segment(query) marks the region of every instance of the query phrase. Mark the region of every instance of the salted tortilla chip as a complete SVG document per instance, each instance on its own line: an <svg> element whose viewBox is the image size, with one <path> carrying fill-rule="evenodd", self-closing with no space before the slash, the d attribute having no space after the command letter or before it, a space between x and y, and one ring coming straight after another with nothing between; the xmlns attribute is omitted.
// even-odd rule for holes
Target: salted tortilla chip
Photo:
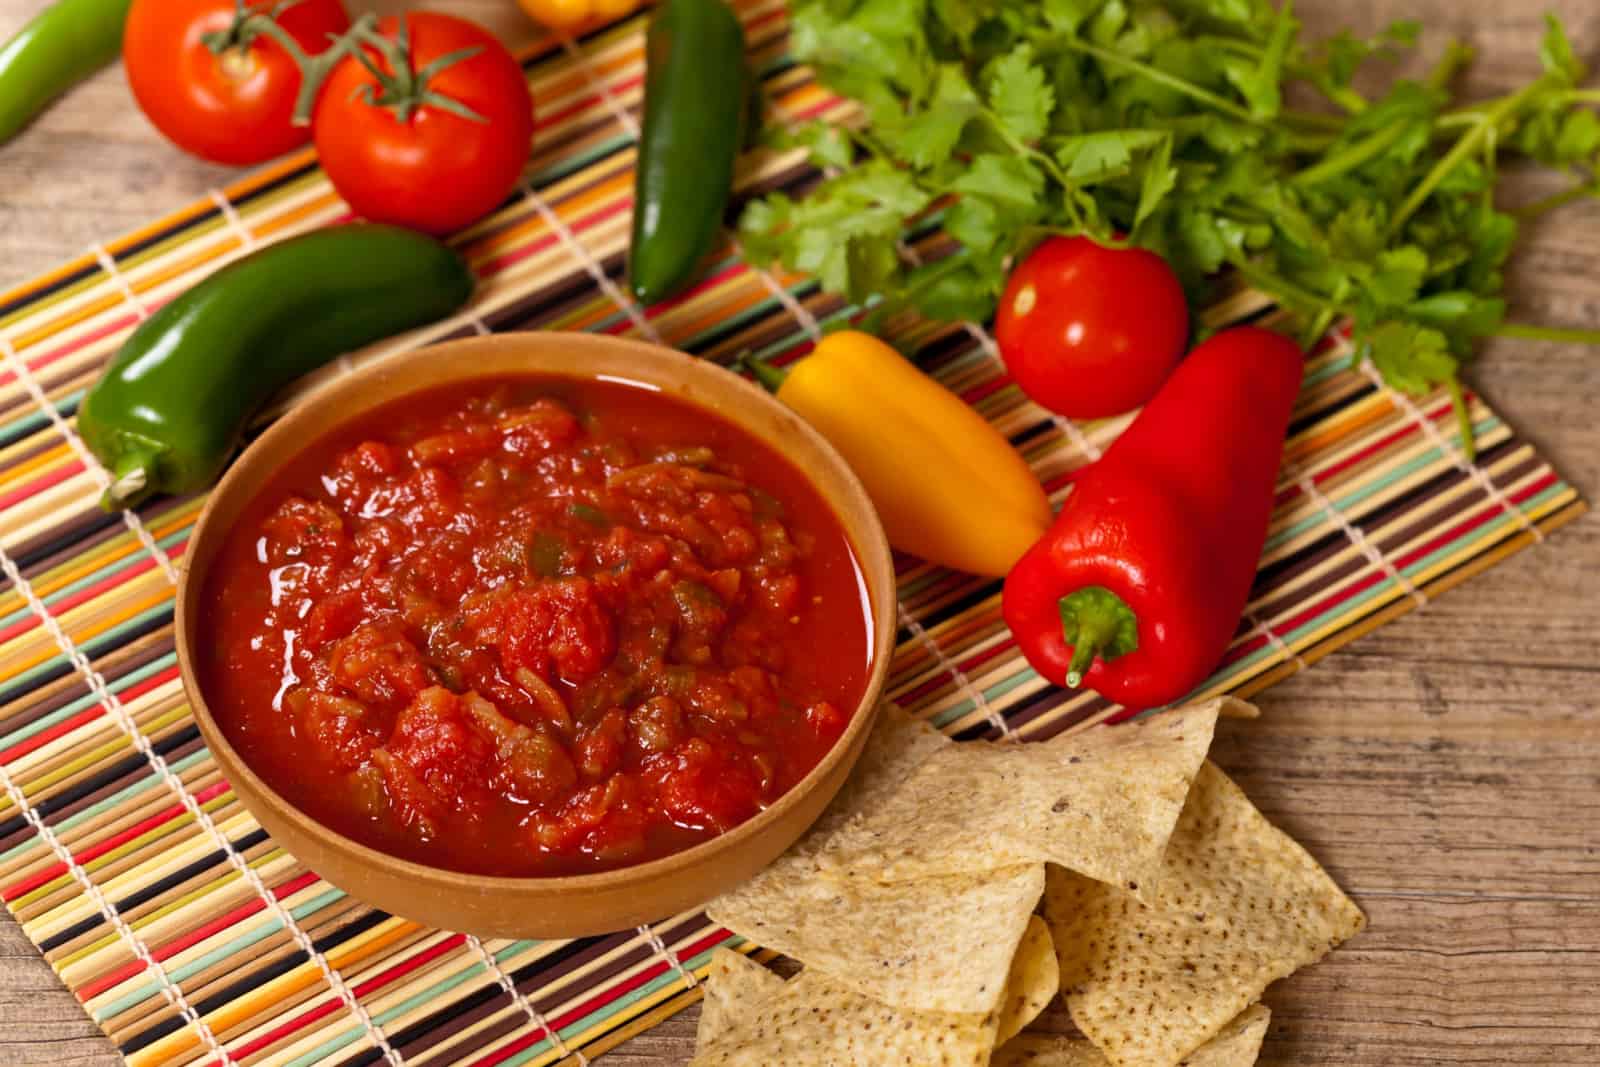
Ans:
<svg viewBox="0 0 1600 1067"><path fill-rule="evenodd" d="M1145 905L1127 891L1051 867L1045 907L1060 962L1062 988L1075 1023L1118 1067L1175 1065L1212 1038L1259 997L1268 984L1319 958L1364 926L1364 915L1300 846L1269 823L1221 771L1207 762L1199 773L1166 851L1154 899Z"/></svg>
<svg viewBox="0 0 1600 1067"><path fill-rule="evenodd" d="M1059 968L1048 926L1038 915L1028 917L1027 925L1012 961L1000 1010L997 1041L1004 1042L1024 1028L1046 1008L1059 990Z"/></svg>
<svg viewBox="0 0 1600 1067"><path fill-rule="evenodd" d="M815 857L829 848L836 831L863 813L879 809L917 767L934 753L955 743L933 727L910 716L896 705L885 702L850 777L812 828L776 861L746 883L747 887L762 883L816 877Z"/></svg>
<svg viewBox="0 0 1600 1067"><path fill-rule="evenodd" d="M763 965L732 949L720 947L713 952L703 987L705 992L696 1035L696 1047L705 1047L742 1018L755 1005L781 991L785 985L784 980Z"/></svg>
<svg viewBox="0 0 1600 1067"><path fill-rule="evenodd" d="M932 1067L984 1067L995 1044L996 1016L912 1012L896 1009L844 987L810 968L772 994L751 984L732 991L723 1018L727 1025L709 1041L701 1039L689 1067L768 1067L773 1064L914 1064ZM754 1001L736 999L750 992Z"/></svg>
<svg viewBox="0 0 1600 1067"><path fill-rule="evenodd" d="M782 879L762 876L712 901L705 910L712 920L758 943L800 960L842 984L893 1007L984 1016L998 1011L1016 949L1044 887L1043 865L1029 864L1003 870L945 876L887 885L868 880L837 881L812 875Z"/></svg>
<svg viewBox="0 0 1600 1067"><path fill-rule="evenodd" d="M1037 744L972 742L947 746L932 752L880 805L837 831L818 854L818 863L829 877L899 882L1048 861L1094 878L1145 893L1159 868L1161 853L1181 810L1191 782L1209 748L1220 702L1212 701L1113 727L1095 729Z"/></svg>
<svg viewBox="0 0 1600 1067"><path fill-rule="evenodd" d="M1248 1008L1223 1028L1221 1032L1182 1061L1182 1067L1252 1067L1256 1062L1270 1022L1270 1011L1263 1005L1258 1003Z"/></svg>
<svg viewBox="0 0 1600 1067"><path fill-rule="evenodd" d="M1089 1041L1056 1035L1034 1034L1019 1034L995 1050L990 1062L992 1067L1108 1067L1108 1062L1100 1051Z"/></svg>
<svg viewBox="0 0 1600 1067"><path fill-rule="evenodd" d="M1033 863L1008 871L948 875L921 885L883 886L869 880L840 882L819 877L817 862L840 827L862 811L879 807L924 759L952 744L935 730L887 704L850 781L815 828L768 869L707 905L710 918L749 939L831 974L840 983L889 1004L917 1010L983 1015L997 1010L1017 945L1043 888L1042 866Z"/></svg>
<svg viewBox="0 0 1600 1067"><path fill-rule="evenodd" d="M996 1050L991 1060L992 1067L1109 1067L1109 1062L1093 1042L1055 1035L1019 1034ZM1257 1060L1271 1014L1263 1005L1257 1004L1246 1010L1213 1039L1182 1061L1182 1067L1251 1067Z"/></svg>

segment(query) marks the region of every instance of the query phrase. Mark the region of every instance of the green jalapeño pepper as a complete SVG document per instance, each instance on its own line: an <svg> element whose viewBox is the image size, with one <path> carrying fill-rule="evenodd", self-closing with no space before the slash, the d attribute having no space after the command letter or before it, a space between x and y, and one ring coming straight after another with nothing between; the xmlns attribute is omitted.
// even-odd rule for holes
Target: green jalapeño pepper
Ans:
<svg viewBox="0 0 1600 1067"><path fill-rule="evenodd" d="M685 286L715 243L731 193L733 173L750 99L744 56L742 24L724 0L666 0L655 12L647 37L644 118L638 154L629 271L630 288L640 301L653 304Z"/></svg>
<svg viewBox="0 0 1600 1067"><path fill-rule="evenodd" d="M475 277L457 253L428 237L393 226L352 224L319 230L268 246L229 264L158 310L136 329L84 397L78 415L78 429L91 451L105 464L113 479L101 502L108 509L132 507L156 492L183 493L204 489L216 478L238 444L250 417L282 386L346 351L438 319L460 308L472 294Z"/></svg>
<svg viewBox="0 0 1600 1067"><path fill-rule="evenodd" d="M32 20L0 48L0 144L12 138L55 98L117 58L122 48L123 28L132 0L59 0Z"/></svg>

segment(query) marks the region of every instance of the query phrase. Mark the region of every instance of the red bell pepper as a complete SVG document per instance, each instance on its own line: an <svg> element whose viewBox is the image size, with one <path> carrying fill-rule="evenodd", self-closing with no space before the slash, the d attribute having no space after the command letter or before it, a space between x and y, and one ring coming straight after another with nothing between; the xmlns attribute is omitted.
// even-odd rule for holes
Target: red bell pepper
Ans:
<svg viewBox="0 0 1600 1067"><path fill-rule="evenodd" d="M1217 334L1193 350L1105 455L1082 472L1050 530L1012 568L1004 585L1003 613L1029 663L1050 682L1075 688L1083 683L1133 710L1177 701L1198 686L1220 662L1246 605L1269 522L1284 438L1303 373L1303 354L1293 342L1269 330L1240 326Z"/></svg>

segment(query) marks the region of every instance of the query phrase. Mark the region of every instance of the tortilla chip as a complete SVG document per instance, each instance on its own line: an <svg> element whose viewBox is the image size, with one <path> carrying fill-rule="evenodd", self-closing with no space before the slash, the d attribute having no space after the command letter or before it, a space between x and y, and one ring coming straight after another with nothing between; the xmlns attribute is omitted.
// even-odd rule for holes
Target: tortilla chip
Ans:
<svg viewBox="0 0 1600 1067"><path fill-rule="evenodd" d="M955 743L933 727L913 718L893 703L885 703L848 780L812 828L776 861L745 884L747 888L763 882L815 877L814 856L828 849L835 832L861 814L879 809L914 770L932 754Z"/></svg>
<svg viewBox="0 0 1600 1067"><path fill-rule="evenodd" d="M1211 701L1110 728L1099 728L1037 744L973 742L947 746L931 753L881 805L839 830L818 857L829 877L898 883L958 872L970 873L1045 861L1145 894L1161 863L1161 853L1181 810L1191 782L1209 747L1220 701Z"/></svg>
<svg viewBox="0 0 1600 1067"><path fill-rule="evenodd" d="M705 991L696 1037L697 1048L707 1046L742 1018L755 1004L782 991L785 981L763 965L732 949L719 947L713 953L703 985Z"/></svg>
<svg viewBox="0 0 1600 1067"><path fill-rule="evenodd" d="M1016 948L1043 887L1042 868L1037 864L977 876L958 873L920 885L885 887L869 881L834 881L820 877L816 859L830 849L833 835L862 811L879 808L923 760L953 744L937 731L886 704L851 779L813 830L765 871L706 906L712 920L748 938L826 972L843 984L895 1007L983 1015L997 1010Z"/></svg>
<svg viewBox="0 0 1600 1067"><path fill-rule="evenodd" d="M1100 1051L1089 1041L1056 1035L1036 1034L1019 1034L996 1050L991 1059L991 1067L1108 1067L1108 1062Z"/></svg>
<svg viewBox="0 0 1600 1067"><path fill-rule="evenodd" d="M768 1067L773 1064L872 1064L897 1063L950 1067L984 1067L995 1044L996 1016L903 1012L839 985L810 968L769 995L751 984L733 992L723 1017L728 1026L710 1041L701 1040L689 1067ZM753 991L753 1002L736 998Z"/></svg>
<svg viewBox="0 0 1600 1067"><path fill-rule="evenodd" d="M1042 1034L1020 1034L998 1048L991 1059L991 1067L1109 1067L1109 1062L1094 1044L1085 1040ZM1225 1027L1222 1033L1182 1061L1182 1067L1251 1067L1257 1060L1271 1014L1263 1005L1257 1004L1248 1009Z"/></svg>
<svg viewBox="0 0 1600 1067"><path fill-rule="evenodd" d="M1059 991L1059 968L1048 926L1041 917L1035 915L1029 917L1025 931L1012 961L1000 1010L997 1041L1004 1042L1019 1032L1041 1013Z"/></svg>
<svg viewBox="0 0 1600 1067"><path fill-rule="evenodd" d="M881 884L867 880L837 881L796 872L785 878L770 877L771 871L712 901L705 910L711 919L759 944L796 958L848 987L889 1005L913 1010L985 1015L997 1012L1017 947L1044 887L1043 865L1030 864L998 871L943 876L912 883ZM779 863L792 871L804 869L787 857Z"/></svg>
<svg viewBox="0 0 1600 1067"><path fill-rule="evenodd" d="M1270 1022L1270 1011L1263 1005L1258 1003L1250 1007L1225 1026L1219 1034L1182 1061L1182 1067L1252 1067L1256 1062Z"/></svg>
<svg viewBox="0 0 1600 1067"><path fill-rule="evenodd" d="M1060 961L1062 987L1076 1025L1118 1065L1175 1065L1214 1036L1259 997L1268 984L1319 958L1365 925L1362 913L1299 845L1268 822L1221 771L1207 762L1200 772L1167 849L1154 900L1146 906L1128 892L1052 867L1044 907Z"/></svg>

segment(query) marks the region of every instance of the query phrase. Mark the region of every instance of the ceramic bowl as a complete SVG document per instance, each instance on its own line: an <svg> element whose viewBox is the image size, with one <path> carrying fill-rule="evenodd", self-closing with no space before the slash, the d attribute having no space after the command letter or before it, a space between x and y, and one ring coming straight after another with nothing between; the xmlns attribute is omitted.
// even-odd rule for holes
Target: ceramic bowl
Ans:
<svg viewBox="0 0 1600 1067"><path fill-rule="evenodd" d="M484 936L552 938L599 934L670 916L701 904L767 866L812 824L839 789L859 757L876 712L893 645L895 592L889 548L869 498L845 462L817 432L766 392L722 367L661 347L594 335L545 332L494 336L454 341L389 357L350 374L281 417L240 455L211 494L187 547L176 617L179 663L194 715L212 755L242 803L275 840L331 883L379 909L435 926ZM871 601L873 656L866 690L843 736L808 776L771 806L724 835L663 858L607 872L565 877L494 877L463 873L400 859L356 842L316 822L273 789L244 762L209 710L195 672L196 646L208 638L202 595L208 571L238 515L277 470L305 447L367 410L420 390L477 379L540 373L573 376L611 376L650 385L715 412L778 450L805 473L837 514L855 549Z"/></svg>

